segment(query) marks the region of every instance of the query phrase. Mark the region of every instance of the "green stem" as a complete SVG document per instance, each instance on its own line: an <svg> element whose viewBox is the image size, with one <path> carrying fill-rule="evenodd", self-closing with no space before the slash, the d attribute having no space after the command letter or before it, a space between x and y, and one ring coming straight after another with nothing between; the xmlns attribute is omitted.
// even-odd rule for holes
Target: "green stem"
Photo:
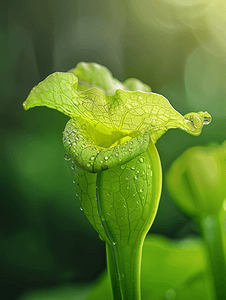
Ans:
<svg viewBox="0 0 226 300"><path fill-rule="evenodd" d="M141 257L142 253L143 241L142 241L135 246L127 245L123 246L117 245L112 246L106 243L107 258L108 270L110 276L114 300L141 300L140 291L140 279Z"/></svg>
<svg viewBox="0 0 226 300"><path fill-rule="evenodd" d="M226 300L226 261L225 244L224 246L226 231L225 224L226 216L225 212L221 211L220 215L207 215L201 219L201 226L202 234L208 250L212 271L216 294L216 300Z"/></svg>

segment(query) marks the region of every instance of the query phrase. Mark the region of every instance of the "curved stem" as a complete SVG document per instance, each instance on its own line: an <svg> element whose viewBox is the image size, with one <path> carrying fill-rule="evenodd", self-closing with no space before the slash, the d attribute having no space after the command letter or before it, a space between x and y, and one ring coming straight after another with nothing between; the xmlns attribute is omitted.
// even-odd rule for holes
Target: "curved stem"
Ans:
<svg viewBox="0 0 226 300"><path fill-rule="evenodd" d="M207 246L208 251L213 275L213 279L215 287L216 295L217 300L222 300L226 299L226 259L225 244L226 226L225 228L226 214L223 209L219 215L208 215L202 218L200 223L203 237L205 242Z"/></svg>
<svg viewBox="0 0 226 300"><path fill-rule="evenodd" d="M106 243L107 258L108 270L110 276L114 300L141 300L140 291L140 278L141 260L143 241L134 246L128 245L123 246L117 245L112 246Z"/></svg>

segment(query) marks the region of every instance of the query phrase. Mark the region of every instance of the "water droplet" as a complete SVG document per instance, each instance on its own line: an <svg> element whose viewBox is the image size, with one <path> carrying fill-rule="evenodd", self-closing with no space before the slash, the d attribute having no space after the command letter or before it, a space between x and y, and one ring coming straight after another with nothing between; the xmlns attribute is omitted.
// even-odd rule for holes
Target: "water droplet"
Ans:
<svg viewBox="0 0 226 300"><path fill-rule="evenodd" d="M95 158L95 156L92 156L90 159L93 161Z"/></svg>
<svg viewBox="0 0 226 300"><path fill-rule="evenodd" d="M148 168L151 168L151 165L149 163Z"/></svg>
<svg viewBox="0 0 226 300"><path fill-rule="evenodd" d="M211 123L210 122L212 121L212 119L211 115L206 112L205 112L203 116L203 125L207 125Z"/></svg>
<svg viewBox="0 0 226 300"><path fill-rule="evenodd" d="M139 175L139 174L138 172L135 176L135 179L138 179Z"/></svg>
<svg viewBox="0 0 226 300"><path fill-rule="evenodd" d="M126 187L128 191L129 187L129 186Z"/></svg>
<svg viewBox="0 0 226 300"><path fill-rule="evenodd" d="M142 157L138 160L142 163L144 162L144 159Z"/></svg>
<svg viewBox="0 0 226 300"><path fill-rule="evenodd" d="M127 150L130 152L133 150L129 149Z"/></svg>
<svg viewBox="0 0 226 300"><path fill-rule="evenodd" d="M143 192L144 191L144 187L143 186L140 190L140 192Z"/></svg>
<svg viewBox="0 0 226 300"><path fill-rule="evenodd" d="M108 192L109 197L111 194L112 196L112 192Z"/></svg>
<svg viewBox="0 0 226 300"><path fill-rule="evenodd" d="M92 165L89 163L87 163L87 167L90 167Z"/></svg>
<svg viewBox="0 0 226 300"><path fill-rule="evenodd" d="M165 298L168 300L170 300L175 299L176 295L176 293L174 289L168 289L165 294Z"/></svg>
<svg viewBox="0 0 226 300"><path fill-rule="evenodd" d="M100 163L102 164L103 162L101 159Z"/></svg>
<svg viewBox="0 0 226 300"><path fill-rule="evenodd" d="M114 154L117 156L119 156L119 153Z"/></svg>
<svg viewBox="0 0 226 300"><path fill-rule="evenodd" d="M134 165L132 168L131 166L131 170L135 170L135 169Z"/></svg>
<svg viewBox="0 0 226 300"><path fill-rule="evenodd" d="M122 166L121 164L121 169L125 169L126 165L127 164L123 164Z"/></svg>
<svg viewBox="0 0 226 300"><path fill-rule="evenodd" d="M126 177L125 176L125 180L128 180L130 178Z"/></svg>
<svg viewBox="0 0 226 300"><path fill-rule="evenodd" d="M80 210L83 211L83 208L81 207L80 206Z"/></svg>
<svg viewBox="0 0 226 300"><path fill-rule="evenodd" d="M134 192L133 196L135 197L136 195Z"/></svg>
<svg viewBox="0 0 226 300"><path fill-rule="evenodd" d="M71 157L66 153L64 156L64 158L66 161L70 161L71 159Z"/></svg>
<svg viewBox="0 0 226 300"><path fill-rule="evenodd" d="M106 156L105 159L106 161L108 158L108 156Z"/></svg>
<svg viewBox="0 0 226 300"><path fill-rule="evenodd" d="M79 140L79 137L77 135L75 139L78 140Z"/></svg>
<svg viewBox="0 0 226 300"><path fill-rule="evenodd" d="M133 143L133 141L130 141L131 146Z"/></svg>

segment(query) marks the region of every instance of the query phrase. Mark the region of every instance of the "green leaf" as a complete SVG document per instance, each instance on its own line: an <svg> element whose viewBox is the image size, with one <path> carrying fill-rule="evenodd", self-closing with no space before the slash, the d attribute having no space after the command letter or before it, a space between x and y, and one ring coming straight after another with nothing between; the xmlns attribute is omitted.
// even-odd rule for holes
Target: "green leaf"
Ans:
<svg viewBox="0 0 226 300"><path fill-rule="evenodd" d="M112 73L105 67L95 63L88 63L82 62L78 63L76 67L68 71L74 74L78 79L78 91L83 91L95 87L101 89L105 95L113 95L117 89L120 89L132 91L137 91L150 92L151 88L147 85L141 82L140 80L132 78L128 79L123 83L122 83L112 76Z"/></svg>
<svg viewBox="0 0 226 300"><path fill-rule="evenodd" d="M161 300L165 299L184 300L192 299L197 300L213 300L214 296L212 282L209 273L205 255L205 248L202 242L197 239L187 239L179 242L175 240L175 242L159 236L148 236L144 243L143 253L142 257L141 290L142 300L150 299ZM108 299L112 299L110 284L107 274L106 273L100 277L91 293L86 300Z"/></svg>
<svg viewBox="0 0 226 300"><path fill-rule="evenodd" d="M56 287L51 287L39 289L27 292L21 296L20 296L18 300L73 300L82 300L86 299L88 294L89 294L91 287L91 285L82 283L77 284L73 283L74 284L70 284L60 285Z"/></svg>

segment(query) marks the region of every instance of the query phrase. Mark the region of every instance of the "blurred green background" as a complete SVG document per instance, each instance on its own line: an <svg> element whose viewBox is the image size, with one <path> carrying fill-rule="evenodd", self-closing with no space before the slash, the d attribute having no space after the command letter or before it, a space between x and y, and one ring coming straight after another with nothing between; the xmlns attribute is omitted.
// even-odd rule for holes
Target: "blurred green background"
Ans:
<svg viewBox="0 0 226 300"><path fill-rule="evenodd" d="M151 86L153 91L164 95L179 112L183 114L192 111L207 110L213 117L212 123L204 129L200 137L194 137L178 130L170 130L157 143L163 169L163 177L174 159L189 147L215 142L222 143L226 138L226 13L226 2L222 0L153 0L80 0L68 1L26 0L20 1L2 0L0 10L0 83L1 103L0 107L1 129L0 183L1 187L0 212L0 299L16 300L28 290L72 284L89 290L89 286L102 272L106 268L104 243L100 240L80 209L80 205L75 192L70 164L63 159L62 132L67 121L67 117L60 113L46 108L36 108L24 113L22 104L33 86L55 71L67 71L81 61L98 63L107 67L115 77L122 81L129 77L136 77ZM181 213L171 200L163 179L163 190L158 215L149 233L157 233L176 239L197 234L197 230L188 217Z"/></svg>

